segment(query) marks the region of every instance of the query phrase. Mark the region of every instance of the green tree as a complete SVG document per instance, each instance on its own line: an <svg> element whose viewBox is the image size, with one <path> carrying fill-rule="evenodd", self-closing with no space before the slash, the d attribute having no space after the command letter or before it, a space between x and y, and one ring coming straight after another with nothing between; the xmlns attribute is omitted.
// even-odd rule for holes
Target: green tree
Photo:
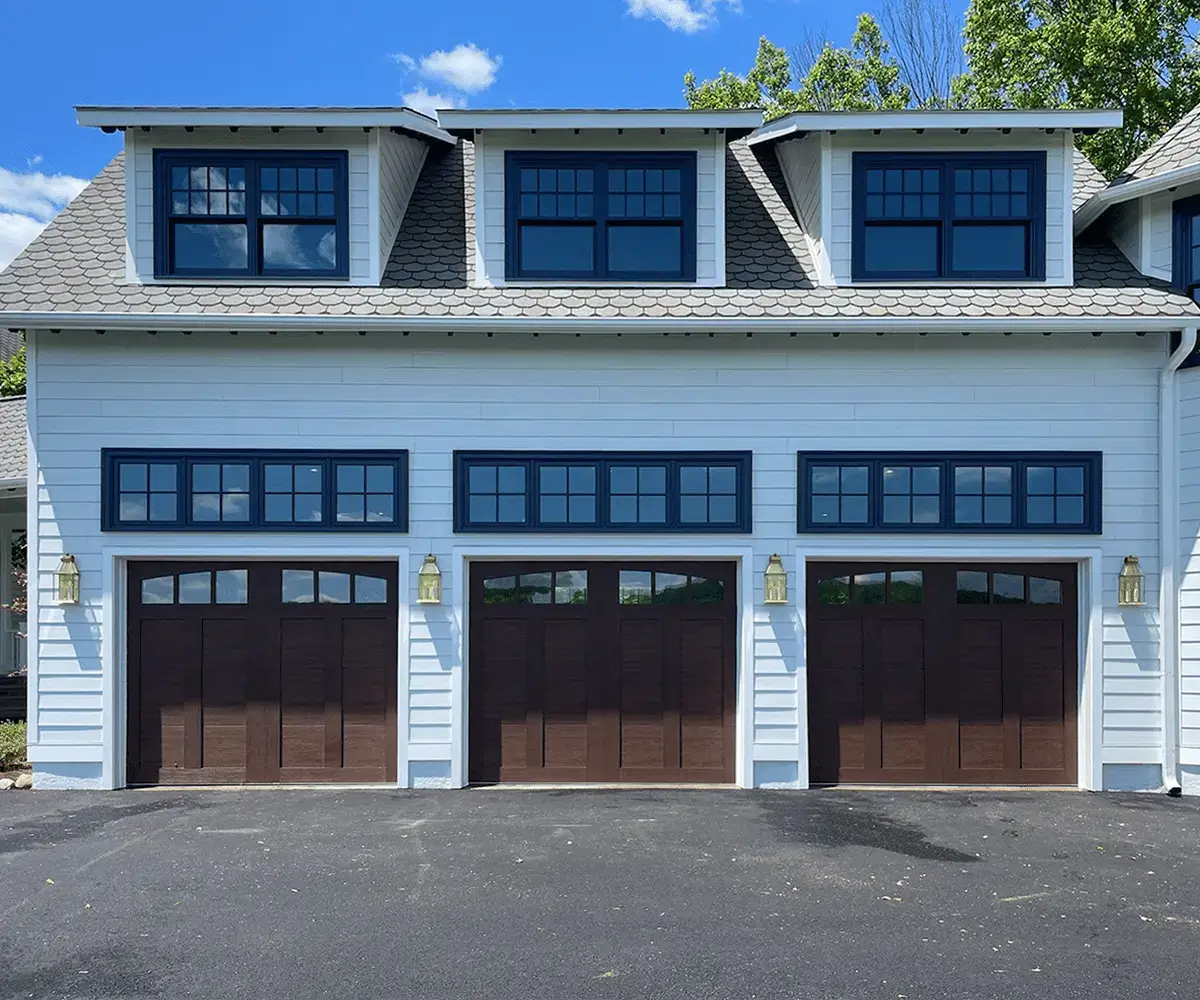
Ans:
<svg viewBox="0 0 1200 1000"><path fill-rule="evenodd" d="M1079 146L1108 178L1116 177L1142 151L1200 101L1200 56L1195 29L1196 0L971 0L963 35L969 70L954 82L954 103L977 108L1113 107L1124 109L1124 127L1079 138Z"/></svg>
<svg viewBox="0 0 1200 1000"><path fill-rule="evenodd" d="M697 83L694 72L685 76L684 93L689 107L712 109L763 107L769 119L797 111L900 109L910 105L911 92L901 79L901 71L874 16L862 14L848 47L835 47L827 41L802 73L794 67L785 50L762 37L753 68L743 77L724 69L716 77Z"/></svg>
<svg viewBox="0 0 1200 1000"><path fill-rule="evenodd" d="M25 394L26 388L26 354L25 349L23 345L12 357L4 361L0 361L0 397L21 396Z"/></svg>

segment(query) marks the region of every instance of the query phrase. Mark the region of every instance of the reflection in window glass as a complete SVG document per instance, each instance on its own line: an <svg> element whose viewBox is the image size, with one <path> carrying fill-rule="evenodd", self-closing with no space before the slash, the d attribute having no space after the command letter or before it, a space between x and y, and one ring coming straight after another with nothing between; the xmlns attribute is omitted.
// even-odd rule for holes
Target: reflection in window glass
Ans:
<svg viewBox="0 0 1200 1000"><path fill-rule="evenodd" d="M811 493L812 519L815 524L846 525L868 524L869 510L868 496L870 476L867 465L846 465L842 466L816 466L811 469Z"/></svg>
<svg viewBox="0 0 1200 1000"><path fill-rule="evenodd" d="M313 603L315 599L314 574L313 570L305 570L283 569L282 574L282 603Z"/></svg>
<svg viewBox="0 0 1200 1000"><path fill-rule="evenodd" d="M192 519L196 522L247 522L250 518L250 469L248 464L236 463L195 463L191 469L192 507Z"/></svg>
<svg viewBox="0 0 1200 1000"><path fill-rule="evenodd" d="M724 604L724 583L720 580L714 580L692 576L689 580L689 592L691 604Z"/></svg>
<svg viewBox="0 0 1200 1000"><path fill-rule="evenodd" d="M653 603L660 604L679 604L686 603L688 599L688 577L682 574L659 572L654 572L654 586Z"/></svg>
<svg viewBox="0 0 1200 1000"><path fill-rule="evenodd" d="M118 494L118 520L125 522L172 522L178 519L178 489L176 465L163 463L123 462L117 465Z"/></svg>
<svg viewBox="0 0 1200 1000"><path fill-rule="evenodd" d="M819 604L827 605L846 605L850 603L851 582L849 576L837 577L820 580L817 587Z"/></svg>
<svg viewBox="0 0 1200 1000"><path fill-rule="evenodd" d="M269 463L264 466L265 503L264 508L266 521L280 523L318 523L323 519L322 506L323 471L321 466L314 464Z"/></svg>
<svg viewBox="0 0 1200 1000"><path fill-rule="evenodd" d="M619 603L625 605L631 605L650 604L653 598L652 585L652 573L648 571L639 571L621 570L619 576Z"/></svg>
<svg viewBox="0 0 1200 1000"><path fill-rule="evenodd" d="M885 465L883 469L883 523L900 525L939 524L941 517L941 469L936 466Z"/></svg>
<svg viewBox="0 0 1200 1000"><path fill-rule="evenodd" d="M519 603L528 604L550 604L553 600L553 593L552 574L548 572L521 575L519 584L520 592Z"/></svg>
<svg viewBox="0 0 1200 1000"><path fill-rule="evenodd" d="M351 597L351 586L350 575L346 573L330 571L320 571L318 575L319 579L319 602L323 604L349 604Z"/></svg>
<svg viewBox="0 0 1200 1000"><path fill-rule="evenodd" d="M1078 525L1084 523L1084 469L1080 466L1031 466L1026 469L1026 518L1030 525L1058 524L1063 525Z"/></svg>
<svg viewBox="0 0 1200 1000"><path fill-rule="evenodd" d="M923 601L923 572L919 570L904 570L889 572L889 592L888 603L893 604L907 604L920 605Z"/></svg>
<svg viewBox="0 0 1200 1000"><path fill-rule="evenodd" d="M1029 603L1036 605L1062 605L1062 585L1059 580L1034 577L1028 578Z"/></svg>
<svg viewBox="0 0 1200 1000"><path fill-rule="evenodd" d="M958 571L957 576L957 604L966 605L989 604L988 574L984 572L970 571Z"/></svg>
<svg viewBox="0 0 1200 1000"><path fill-rule="evenodd" d="M588 575L586 570L560 570L555 573L555 604L587 604L588 590Z"/></svg>
<svg viewBox="0 0 1200 1000"><path fill-rule="evenodd" d="M517 576L504 576L484 579L484 603L491 604L508 604L517 603L518 593Z"/></svg>
<svg viewBox="0 0 1200 1000"><path fill-rule="evenodd" d="M354 582L354 601L358 604L386 604L388 599L387 594L387 579L363 575L356 575Z"/></svg>
<svg viewBox="0 0 1200 1000"><path fill-rule="evenodd" d="M680 470L680 520L686 524L733 524L738 520L737 501L737 469L731 466L683 466Z"/></svg>
<svg viewBox="0 0 1200 1000"><path fill-rule="evenodd" d="M216 570L216 604L243 604L248 603L248 571L244 569Z"/></svg>
<svg viewBox="0 0 1200 1000"><path fill-rule="evenodd" d="M200 572L180 574L178 581L178 604L212 604L211 581L211 572Z"/></svg>
<svg viewBox="0 0 1200 1000"><path fill-rule="evenodd" d="M174 576L169 575L142 580L141 599L142 604L174 604Z"/></svg>
<svg viewBox="0 0 1200 1000"><path fill-rule="evenodd" d="M473 465L468 469L468 515L471 522L481 524L524 524L526 520L526 468L522 465Z"/></svg>
<svg viewBox="0 0 1200 1000"><path fill-rule="evenodd" d="M1004 525L1013 523L1013 471L1011 466L956 466L954 470L954 487L955 495L954 518L956 524Z"/></svg>
<svg viewBox="0 0 1200 1000"><path fill-rule="evenodd" d="M595 466L544 465L538 471L539 491L539 516L542 524L594 524L597 519L597 471Z"/></svg>
<svg viewBox="0 0 1200 1000"><path fill-rule="evenodd" d="M350 464L337 463L335 467L336 501L336 518L339 523L390 523L396 521L395 486L396 471L392 465Z"/></svg>
<svg viewBox="0 0 1200 1000"><path fill-rule="evenodd" d="M865 605L882 604L886 601L886 573L881 573L860 574L853 576L852 603Z"/></svg>
<svg viewBox="0 0 1200 1000"><path fill-rule="evenodd" d="M666 467L661 465L640 466L613 466L610 470L610 520L615 524L662 524L666 522L667 510L666 496L667 486Z"/></svg>
<svg viewBox="0 0 1200 1000"><path fill-rule="evenodd" d="M1024 590L1024 576L1014 574L994 573L992 577L992 604L1021 604L1025 603Z"/></svg>

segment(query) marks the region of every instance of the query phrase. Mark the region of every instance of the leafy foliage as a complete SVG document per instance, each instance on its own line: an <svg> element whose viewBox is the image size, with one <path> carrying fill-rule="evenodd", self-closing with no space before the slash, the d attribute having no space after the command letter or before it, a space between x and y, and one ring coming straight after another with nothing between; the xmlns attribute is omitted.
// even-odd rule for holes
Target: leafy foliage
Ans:
<svg viewBox="0 0 1200 1000"><path fill-rule="evenodd" d="M957 105L978 108L1116 107L1124 109L1124 127L1081 138L1077 144L1109 179L1116 176L1141 152L1200 101L1200 59L1194 22L1198 12L1195 0L972 0L966 19L964 38L969 71L955 81L953 99Z"/></svg>
<svg viewBox="0 0 1200 1000"><path fill-rule="evenodd" d="M0 768L9 768L25 763L27 751L27 724L23 722L0 722Z"/></svg>
<svg viewBox="0 0 1200 1000"><path fill-rule="evenodd" d="M960 40L945 0L885 0L880 19L862 14L848 48L826 44L802 47L792 60L783 49L762 37L753 68L743 77L727 70L698 84L692 72L684 78L688 106L709 109L763 107L769 119L796 111L892 109L910 107L1021 108L1123 108L1125 126L1078 138L1079 146L1108 178L1116 177L1141 152L1200 101L1200 47L1197 36L1198 0L971 0ZM954 76L964 56L967 70Z"/></svg>
<svg viewBox="0 0 1200 1000"><path fill-rule="evenodd" d="M890 54L890 48L877 21L870 14L862 14L849 46L838 48L826 42L802 75L797 76L786 51L762 37L754 65L744 77L724 69L716 77L697 84L694 72L685 76L684 91L689 107L707 109L763 107L769 119L798 111L901 109L910 105L910 89L900 80L900 68Z"/></svg>
<svg viewBox="0 0 1200 1000"><path fill-rule="evenodd" d="M26 388L26 352L23 345L11 358L5 361L0 361L0 397L20 396L25 394Z"/></svg>

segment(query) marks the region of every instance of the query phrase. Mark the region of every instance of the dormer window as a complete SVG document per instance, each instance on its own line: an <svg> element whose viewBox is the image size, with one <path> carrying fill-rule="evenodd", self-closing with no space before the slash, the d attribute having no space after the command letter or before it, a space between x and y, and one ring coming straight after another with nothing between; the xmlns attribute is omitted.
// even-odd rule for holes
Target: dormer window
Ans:
<svg viewBox="0 0 1200 1000"><path fill-rule="evenodd" d="M1173 244L1174 250L1173 285L1194 301L1200 302L1200 197L1193 197L1174 202L1174 225Z"/></svg>
<svg viewBox="0 0 1200 1000"><path fill-rule="evenodd" d="M696 272L696 158L694 153L542 153L509 151L506 161L506 277L511 280L591 281L695 281Z"/></svg>
<svg viewBox="0 0 1200 1000"><path fill-rule="evenodd" d="M1014 154L983 153L931 156L856 153L853 162L853 279L865 281L916 281L925 280L998 281L1045 280L1046 185L1044 152Z"/></svg>
<svg viewBox="0 0 1200 1000"><path fill-rule="evenodd" d="M158 150L155 157L155 277L224 278L346 278L349 270L347 184L347 158L345 152L212 152L205 150Z"/></svg>

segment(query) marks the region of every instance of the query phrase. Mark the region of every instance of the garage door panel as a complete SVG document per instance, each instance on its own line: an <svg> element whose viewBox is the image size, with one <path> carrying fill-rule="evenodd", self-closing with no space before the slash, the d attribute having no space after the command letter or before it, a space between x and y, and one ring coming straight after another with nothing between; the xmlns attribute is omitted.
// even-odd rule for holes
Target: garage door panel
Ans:
<svg viewBox="0 0 1200 1000"><path fill-rule="evenodd" d="M543 639L542 758L544 767L586 768L588 751L588 631L586 623L576 620L552 620L545 623Z"/></svg>
<svg viewBox="0 0 1200 1000"><path fill-rule="evenodd" d="M923 567L863 563L813 565L809 573L808 660L811 775L814 782L1074 783L1076 778L1076 646L1075 567L1047 565L928 564ZM906 612L893 605L895 577L923 573L922 591L903 591ZM883 574L890 580L885 604L863 581ZM852 680L861 682L860 697Z"/></svg>
<svg viewBox="0 0 1200 1000"><path fill-rule="evenodd" d="M724 708L727 696L724 686L725 672L722 661L726 645L724 623L720 621L685 619L681 624L679 660L680 668L679 701L679 741L681 766L685 769L720 769L724 763L725 745L725 729Z"/></svg>
<svg viewBox="0 0 1200 1000"><path fill-rule="evenodd" d="M396 618L394 569L380 564L159 563L130 565L129 651L130 673L130 780L190 784L255 781L394 781L396 760L395 734ZM317 588L303 602L280 585L287 574L312 581L328 576L320 591L330 603L311 603ZM360 599L342 585L355 570L371 578Z"/></svg>

